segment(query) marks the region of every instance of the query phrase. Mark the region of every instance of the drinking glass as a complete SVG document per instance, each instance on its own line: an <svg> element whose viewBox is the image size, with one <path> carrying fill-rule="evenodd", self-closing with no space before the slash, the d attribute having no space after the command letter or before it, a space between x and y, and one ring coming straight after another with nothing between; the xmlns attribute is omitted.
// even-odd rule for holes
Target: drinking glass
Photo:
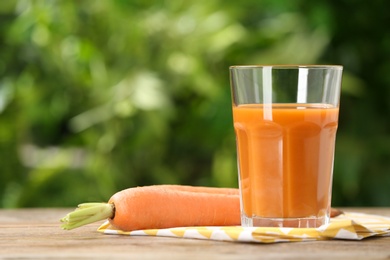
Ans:
<svg viewBox="0 0 390 260"><path fill-rule="evenodd" d="M327 224L330 218L332 183L335 143L338 121L340 92L343 66L333 65L250 65L248 66L230 66L230 72L233 118L236 139L242 225L247 227L260 226L312 228Z"/></svg>

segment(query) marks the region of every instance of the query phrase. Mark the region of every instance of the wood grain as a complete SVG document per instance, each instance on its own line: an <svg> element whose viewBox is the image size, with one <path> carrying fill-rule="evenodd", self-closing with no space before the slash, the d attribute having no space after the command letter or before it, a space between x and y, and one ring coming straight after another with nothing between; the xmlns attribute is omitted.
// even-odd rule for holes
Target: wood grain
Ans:
<svg viewBox="0 0 390 260"><path fill-rule="evenodd" d="M66 232L60 228L59 219L73 209L16 209L14 210L0 210L0 259L50 259L54 258L75 259L200 259L331 259L390 259L390 237L374 238L358 241L326 241L270 244L257 244L211 241L191 239L152 237L134 237L99 234L96 230L101 223L97 223ZM341 210L360 212L390 216L390 208L347 208Z"/></svg>

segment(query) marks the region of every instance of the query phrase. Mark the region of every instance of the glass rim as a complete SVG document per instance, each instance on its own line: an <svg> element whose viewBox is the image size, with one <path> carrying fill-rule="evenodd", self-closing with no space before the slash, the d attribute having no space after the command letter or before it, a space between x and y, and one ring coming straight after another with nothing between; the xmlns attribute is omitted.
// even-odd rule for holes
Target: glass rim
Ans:
<svg viewBox="0 0 390 260"><path fill-rule="evenodd" d="M297 69L301 68L312 69L333 69L342 70L344 66L340 65L330 65L310 64L290 64L292 65L286 64L276 64L274 65L271 64L267 65L233 65L228 68L232 70L235 69L256 69L260 68L281 69Z"/></svg>

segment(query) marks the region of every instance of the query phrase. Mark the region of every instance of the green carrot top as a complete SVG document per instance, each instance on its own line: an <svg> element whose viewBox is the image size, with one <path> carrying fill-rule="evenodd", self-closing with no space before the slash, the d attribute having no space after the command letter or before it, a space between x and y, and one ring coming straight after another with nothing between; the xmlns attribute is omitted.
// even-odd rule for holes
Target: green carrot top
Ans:
<svg viewBox="0 0 390 260"><path fill-rule="evenodd" d="M113 217L115 210L114 204L110 203L84 203L79 205L75 210L69 213L64 217L61 220L64 224L61 225L62 229L69 230L98 221Z"/></svg>

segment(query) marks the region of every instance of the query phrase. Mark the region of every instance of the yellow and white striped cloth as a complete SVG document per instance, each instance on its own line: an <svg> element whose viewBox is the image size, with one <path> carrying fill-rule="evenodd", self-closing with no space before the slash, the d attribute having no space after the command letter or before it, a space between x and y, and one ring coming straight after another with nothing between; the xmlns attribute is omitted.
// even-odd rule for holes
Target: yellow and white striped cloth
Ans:
<svg viewBox="0 0 390 260"><path fill-rule="evenodd" d="M197 239L225 241L241 242L269 243L307 241L336 239L353 240L361 240L368 237L379 236L390 236L390 217L351 212L347 212L335 218L332 218L329 224L316 228L285 228L263 227L246 228L238 226L210 227L183 227L163 229L142 230L127 232L115 229L110 225L108 221L102 224L97 231L107 234L138 236L156 236Z"/></svg>

